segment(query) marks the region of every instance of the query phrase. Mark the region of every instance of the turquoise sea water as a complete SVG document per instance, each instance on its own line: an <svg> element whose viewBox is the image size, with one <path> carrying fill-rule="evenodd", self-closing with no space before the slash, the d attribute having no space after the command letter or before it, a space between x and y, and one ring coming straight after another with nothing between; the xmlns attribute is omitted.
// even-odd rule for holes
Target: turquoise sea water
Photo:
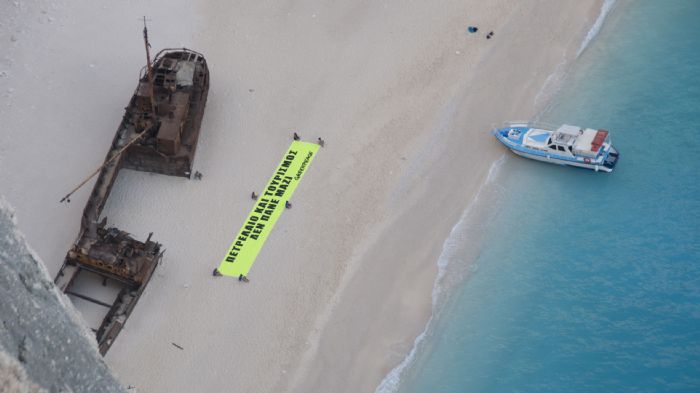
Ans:
<svg viewBox="0 0 700 393"><path fill-rule="evenodd" d="M700 118L700 1L644 1L617 3L599 34L575 63L553 103L539 118L544 121L609 129L622 158L613 174L607 174L541 163L507 155L494 184L481 200L494 205L487 224L479 224L486 234L478 256L470 258L453 253L450 263L470 265L462 282L452 288L445 304L441 306L414 360L401 377L400 392L700 392L700 132L697 125Z"/></svg>

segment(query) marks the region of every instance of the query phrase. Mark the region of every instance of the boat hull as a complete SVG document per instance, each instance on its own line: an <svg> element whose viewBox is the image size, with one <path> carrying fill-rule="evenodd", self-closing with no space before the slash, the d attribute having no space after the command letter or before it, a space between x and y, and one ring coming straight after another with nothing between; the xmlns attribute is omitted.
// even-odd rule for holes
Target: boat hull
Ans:
<svg viewBox="0 0 700 393"><path fill-rule="evenodd" d="M560 141L553 131L548 130L549 126L536 126L524 123L510 123L507 127L493 130L493 134L500 143L517 155L534 160L560 165L564 165L604 172L612 172L617 163L620 154L612 145L610 141L606 139L599 144L598 154L592 154L578 155L574 153L576 146L572 139L585 133L582 128L579 135L576 131L573 136L569 131L568 138L570 142L567 146L558 147L555 143ZM529 146L533 140L538 143L533 146ZM607 131L598 131L603 134L607 137ZM523 141L529 137L527 146ZM596 132L591 129L587 132ZM572 128L572 126L562 126L565 127Z"/></svg>
<svg viewBox="0 0 700 393"><path fill-rule="evenodd" d="M597 164L588 164L584 162L576 162L565 160L558 159L554 157L550 156L542 156L512 149L509 149L514 153L520 156L531 159L543 162L546 162L559 165L565 165L583 168L593 170L595 171L612 172L613 169L608 167L604 165Z"/></svg>

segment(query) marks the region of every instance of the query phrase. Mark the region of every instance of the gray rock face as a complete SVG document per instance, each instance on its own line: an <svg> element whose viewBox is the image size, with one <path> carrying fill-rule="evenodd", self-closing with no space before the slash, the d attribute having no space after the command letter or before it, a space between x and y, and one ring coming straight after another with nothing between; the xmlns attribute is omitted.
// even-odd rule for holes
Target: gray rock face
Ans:
<svg viewBox="0 0 700 393"><path fill-rule="evenodd" d="M14 212L0 195L0 359L6 359L0 366L0 388L15 386L17 392L36 391L34 384L50 392L125 392L124 388L109 370L98 352L93 334L86 328L67 298L57 290L39 258L29 247L15 225ZM22 382L24 373L29 380ZM18 371L18 365L25 369Z"/></svg>
<svg viewBox="0 0 700 393"><path fill-rule="evenodd" d="M28 379L23 368L16 359L9 357L7 353L0 351L0 392L5 393L46 393L47 391L41 388Z"/></svg>

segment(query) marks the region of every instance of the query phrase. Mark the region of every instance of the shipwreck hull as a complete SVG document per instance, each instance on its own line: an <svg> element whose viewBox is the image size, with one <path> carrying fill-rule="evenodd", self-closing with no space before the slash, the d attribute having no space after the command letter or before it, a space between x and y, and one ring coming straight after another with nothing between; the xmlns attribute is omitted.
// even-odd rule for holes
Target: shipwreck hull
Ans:
<svg viewBox="0 0 700 393"><path fill-rule="evenodd" d="M115 228L98 229L98 240L94 242L88 254L83 253L77 245L70 250L54 283L72 300L91 303L103 309L91 313L99 315L99 326L90 326L95 333L100 353L104 355L113 343L146 287L162 257L161 245L148 239L144 243L134 239L128 234ZM100 284L105 289L99 288Z"/></svg>
<svg viewBox="0 0 700 393"><path fill-rule="evenodd" d="M107 219L100 217L119 172L122 168L190 178L209 88L209 73L204 55L184 48L180 49L167 49L159 52L146 73L142 70L137 89L128 104L82 215L80 232L76 241L67 254L55 281L56 285L75 302L83 302L101 310L92 312L91 318L101 354L105 354L123 327L151 278L163 255L161 244L151 240L151 235L143 242L133 238L129 233L107 225Z"/></svg>

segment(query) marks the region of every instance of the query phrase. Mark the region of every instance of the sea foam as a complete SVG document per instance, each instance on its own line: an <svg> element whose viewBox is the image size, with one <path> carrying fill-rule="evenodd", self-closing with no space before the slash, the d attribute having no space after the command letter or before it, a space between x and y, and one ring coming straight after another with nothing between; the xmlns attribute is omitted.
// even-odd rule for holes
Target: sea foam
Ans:
<svg viewBox="0 0 700 393"><path fill-rule="evenodd" d="M586 36L582 42L576 55L577 59L588 46L593 39L597 36L608 14L609 14L616 2L616 0L605 0L601 8L601 12L596 20L589 30Z"/></svg>
<svg viewBox="0 0 700 393"><path fill-rule="evenodd" d="M697 132L677 132L699 115L700 93L695 82L700 71L700 55L696 48L700 33L693 21L700 19L700 9L692 2L619 2L596 38L572 68L571 73L544 121L595 125L613 130L615 144L623 153L623 159L611 175L551 165L518 158L508 159L497 184L502 185L507 199L499 204L476 261L480 270L457 290L449 289L449 299L424 339L412 365L401 376L400 390L408 392L521 391L553 392L626 391L700 391L697 367L700 362L700 314L697 306L700 293L700 249L695 234L700 232L700 183L694 180L700 169ZM449 268L445 278L451 278L453 269Z"/></svg>
<svg viewBox="0 0 700 393"><path fill-rule="evenodd" d="M471 221L469 219L474 208L479 202L480 196L486 187L494 183L507 156L503 155L491 165L486 179L479 189L476 195L466 208L443 244L442 252L437 261L438 273L432 290L432 308L431 315L424 330L416 338L410 351L403 361L391 370L380 383L374 393L394 393L398 391L402 380L402 376L405 372L415 361L417 355L431 331L444 298L445 286L444 280L448 266L456 258L458 246L464 243L464 239ZM603 4L599 15L583 40L576 55L577 59L600 31L607 16L613 8L617 0L605 0ZM562 62L548 79L538 93L536 98L536 102L543 98L550 98L552 94L544 94L549 86L561 81L561 74L565 64Z"/></svg>
<svg viewBox="0 0 700 393"><path fill-rule="evenodd" d="M505 161L505 154L492 163L485 180L452 229L450 234L444 242L441 253L437 261L438 272L434 284L432 292L432 308L431 315L424 330L415 339L411 350L401 363L391 370L374 391L378 393L393 393L398 391L403 373L413 364L420 349L426 338L432 330L433 323L445 299L446 286L452 287L454 283L445 283L446 272L451 263L458 260L460 246L464 244L469 232L469 226L474 220L470 220L483 192L493 185L498 178L500 169Z"/></svg>

